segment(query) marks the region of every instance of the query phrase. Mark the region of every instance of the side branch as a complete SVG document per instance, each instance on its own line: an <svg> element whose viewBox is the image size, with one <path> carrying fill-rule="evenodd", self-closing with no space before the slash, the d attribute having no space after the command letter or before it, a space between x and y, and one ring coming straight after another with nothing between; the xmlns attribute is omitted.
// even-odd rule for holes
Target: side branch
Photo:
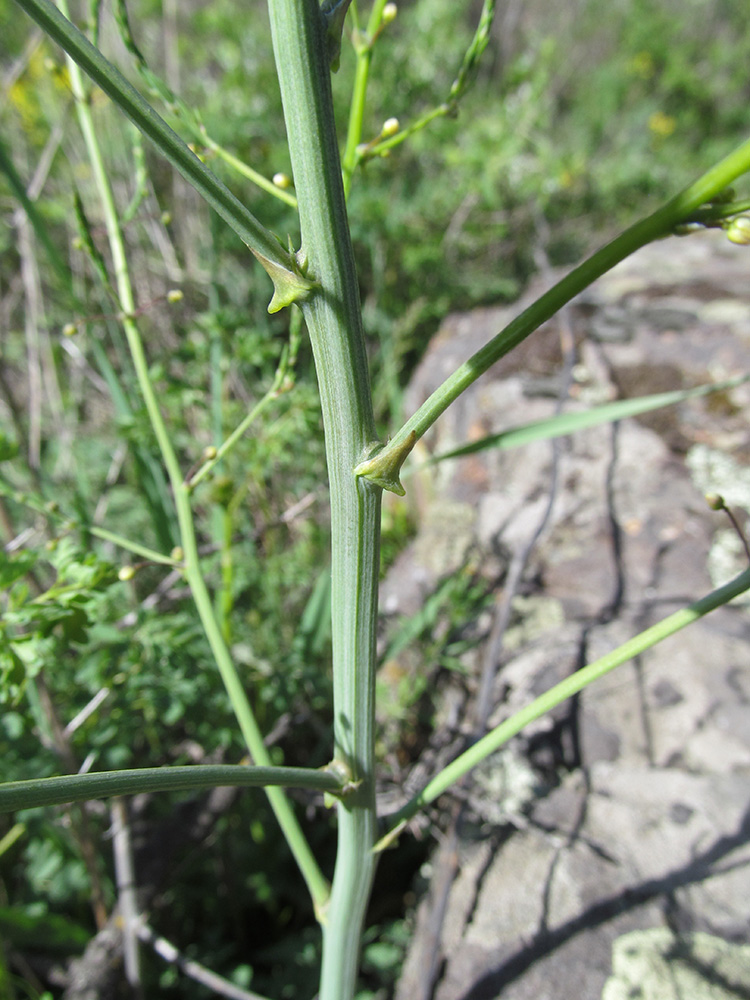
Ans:
<svg viewBox="0 0 750 1000"><path fill-rule="evenodd" d="M494 729L454 760L391 818L392 827L375 845L374 852L382 851L396 840L410 819L427 805L434 801L474 767L505 744L525 727L615 668L625 663L719 607L750 589L750 567L726 584L647 629L609 653L577 671L547 691Z"/></svg>
<svg viewBox="0 0 750 1000"><path fill-rule="evenodd" d="M750 139L647 218L640 220L578 266L517 317L459 368L436 390L375 457L360 463L354 472L402 496L404 491L399 482L399 470L412 445L424 435L451 403L496 362L517 346L573 298L621 261L648 243L672 234L678 226L695 221L698 226L710 225L727 214L720 204L710 205L735 179L750 170Z"/></svg>
<svg viewBox="0 0 750 1000"><path fill-rule="evenodd" d="M298 284L304 279L294 255L286 251L278 241L201 161L120 72L61 12L51 0L17 0L19 5L86 73L113 101L133 123L158 149L258 257L263 266L268 262Z"/></svg>
<svg viewBox="0 0 750 1000"><path fill-rule="evenodd" d="M346 791L341 776L334 770L318 770L294 767L275 767L232 765L194 765L190 766L170 766L60 776L11 782L0 785L0 813L42 806L84 801L115 796L157 792L194 790L224 786L247 787L261 787L278 786L310 789L335 795Z"/></svg>

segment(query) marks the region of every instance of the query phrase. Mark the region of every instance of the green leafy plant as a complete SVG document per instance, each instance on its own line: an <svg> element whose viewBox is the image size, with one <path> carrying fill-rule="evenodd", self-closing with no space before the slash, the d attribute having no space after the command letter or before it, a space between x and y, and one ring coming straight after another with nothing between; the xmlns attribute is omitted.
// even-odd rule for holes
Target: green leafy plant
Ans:
<svg viewBox="0 0 750 1000"><path fill-rule="evenodd" d="M750 243L750 201L737 198L729 186L750 169L750 140L581 263L456 370L408 420L379 435L347 201L356 208L361 173L435 125L447 129L468 92L489 39L495 3L486 0L463 57L437 102L420 107L408 123L389 117L373 137L365 133L365 108L374 49L395 14L395 5L375 0L366 22L355 1L318 5L315 0L269 0L271 31L294 187L281 171L272 179L243 162L148 65L136 42L123 3L116 4L118 26L148 99L99 50L97 4L86 34L69 21L66 0L16 0L67 56L65 83L72 93L104 231L97 230L81 198L75 200L78 241L100 283L102 309L93 311L48 237L49 228L5 151L1 166L30 226L39 233L71 313L66 336L100 323L110 327L111 342L91 341L98 382L111 396L144 500L137 514L128 514L131 493L119 498L127 531L103 527L89 507L89 481L50 505L40 453L26 472L3 475L3 500L51 524L52 552L5 556L0 570L8 594L0 639L3 700L18 717L5 716L7 735L24 728L19 706L28 699L50 751L37 771L75 770L75 737L59 725L49 675L60 661L75 670L77 717L109 768L23 779L20 759L13 762L18 779L0 784L0 807L7 812L116 796L230 786L261 786L306 885L323 935L320 1000L348 1000L355 995L365 917L380 852L398 838L410 819L532 721L619 665L750 588L750 569L580 670L487 734L434 777L382 827L376 811L375 671L382 490L402 496L401 470L417 443L459 394L594 280L647 242L707 227L722 227L734 243ZM148 305L131 274L126 230L148 188L143 135L250 250L239 266L261 266L274 285L267 312L291 311L287 327L256 315L244 326L239 304L205 313L206 337L153 356L144 326ZM330 502L331 576L315 563L318 550L301 532L293 544L295 579L287 551L277 553L273 515L263 488L272 468L290 488L319 492L326 476L301 454L318 415L309 388L296 385L304 322L317 374ZM185 723L185 736L199 732L200 705L219 697L208 664L213 660L251 763L130 767L140 743L158 743L160 723ZM263 736L288 707L316 700L329 712L333 733L324 767L281 764ZM158 569L188 590L195 614L149 619L136 649L118 632L119 614L132 603L133 580ZM95 114L96 94L87 77L125 113L140 135L128 133L137 174L135 196L119 211ZM457 448L451 455L564 433L731 386L725 383L623 403ZM337 849L332 884L285 788L322 792L336 805ZM280 241L203 161L210 155L281 202L291 236ZM398 417L403 342L383 336L377 413ZM338 65L345 22L355 55L345 136L339 143L330 76ZM225 375L241 362L264 387L240 413L226 402ZM103 732L87 722L95 698L117 687L123 696ZM101 880L84 811L75 830L92 884ZM120 902L129 942L149 934L123 888ZM238 447L249 431L265 438L249 456L253 474L243 479L236 469ZM396 946L368 941L363 957L374 968L392 968ZM207 391L209 402L190 436L174 417ZM118 569L86 549L94 538L135 561ZM275 631L264 626L282 591L298 590ZM115 736L135 710L144 721L125 753ZM541 105L546 77L544 60L535 71L518 69ZM277 423L259 423L295 393L298 406ZM171 290L149 304L165 311L180 304L183 294ZM255 602L241 635L236 634L236 609L249 598ZM111 358L127 354L133 378L119 379ZM140 683L161 656L169 679ZM332 668L330 686L320 666L330 650ZM417 105L432 94L426 85L412 95ZM94 911L105 912L109 904L103 887ZM10 440L0 457L12 463L15 450ZM22 913L5 915L21 934ZM242 511L250 499L257 524ZM138 978L130 955L127 975Z"/></svg>

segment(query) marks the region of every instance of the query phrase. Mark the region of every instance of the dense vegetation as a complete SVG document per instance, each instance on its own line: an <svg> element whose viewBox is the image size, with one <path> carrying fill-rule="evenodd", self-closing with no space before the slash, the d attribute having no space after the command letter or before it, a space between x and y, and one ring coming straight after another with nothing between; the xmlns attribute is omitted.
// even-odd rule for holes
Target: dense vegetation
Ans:
<svg viewBox="0 0 750 1000"><path fill-rule="evenodd" d="M164 553L180 542L173 505L113 306L110 262L61 56L11 3L0 7L3 100L0 110L0 324L0 493L2 616L0 623L0 749L5 780L96 768L239 759L245 751L218 675L199 666L212 658L178 570L124 553L104 537L103 527ZM624 0L605 9L593 0L575 0L550 14L549 4L508 1L501 13L479 74L456 119L443 116L355 176L349 201L379 423L385 430L400 418L401 393L427 341L447 312L515 296L540 257L568 264L704 169L748 132L750 37L745 0ZM205 564L221 627L277 762L326 764L330 746L328 550L324 456L314 371L307 341L289 335L286 314L267 315L268 282L244 248L95 90L91 106L121 215L153 380L183 470L194 468L263 398L265 411L242 441L196 489ZM154 873L153 920L167 939L198 942L194 957L237 982L276 997L309 997L318 960L313 918L262 795L242 793L218 805L201 840L180 842L172 869ZM160 108L272 230L298 243L293 211L230 168L217 145L268 177L290 171L264 3L226 0L181 5L131 0L128 11L136 43L149 65L185 103ZM52 969L80 950L116 900L108 837L112 816L102 805L98 809L36 809L0 819L0 998L56 996ZM367 114L373 136L391 116L408 123L443 102L473 31L472 12L440 0L408 0L377 45ZM371 915L379 930L365 956L369 996L386 997L406 940L400 897ZM134 822L146 861L159 851L154 831L191 826L202 803L195 795L135 802ZM150 90L106 3L100 12L102 45L144 91ZM158 996L205 997L206 991L155 960L145 972ZM300 792L298 799L320 859L331 857L328 814ZM383 551L390 560L411 531L407 514L388 510ZM344 130L354 62L345 43L335 89ZM440 613L460 618L483 595L461 589ZM257 944L251 969L242 943L250 936ZM264 398L282 364L281 392ZM409 844L396 864L415 867ZM420 636L439 657L429 628Z"/></svg>

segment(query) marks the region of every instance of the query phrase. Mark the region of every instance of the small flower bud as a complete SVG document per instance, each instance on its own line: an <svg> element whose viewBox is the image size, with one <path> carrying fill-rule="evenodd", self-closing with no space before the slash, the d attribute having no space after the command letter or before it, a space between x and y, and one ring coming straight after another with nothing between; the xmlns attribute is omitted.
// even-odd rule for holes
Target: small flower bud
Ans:
<svg viewBox="0 0 750 1000"><path fill-rule="evenodd" d="M173 289L167 292L167 301L173 304L182 301L183 297L183 292L178 289Z"/></svg>
<svg viewBox="0 0 750 1000"><path fill-rule="evenodd" d="M161 221L164 226L168 226L172 220L172 216L170 211L164 211L161 215Z"/></svg>
<svg viewBox="0 0 750 1000"><path fill-rule="evenodd" d="M732 242L738 245L750 245L750 216L737 216L729 225L726 230L726 236Z"/></svg>
<svg viewBox="0 0 750 1000"><path fill-rule="evenodd" d="M723 510L725 506L723 497L718 494L713 493L705 495L705 499L709 508L715 511Z"/></svg>
<svg viewBox="0 0 750 1000"><path fill-rule="evenodd" d="M286 190L292 186L292 180L288 175L282 172L278 172L273 175L272 180L274 185L281 189Z"/></svg>
<svg viewBox="0 0 750 1000"><path fill-rule="evenodd" d="M66 337L70 337L76 334L77 330L76 324L70 322L65 324L62 330L62 334Z"/></svg>
<svg viewBox="0 0 750 1000"><path fill-rule="evenodd" d="M400 126L399 119L393 117L386 120L382 126L381 137L389 137L395 135L399 130Z"/></svg>
<svg viewBox="0 0 750 1000"><path fill-rule="evenodd" d="M84 245L83 240L79 235L72 240L72 248L75 250L82 250Z"/></svg>
<svg viewBox="0 0 750 1000"><path fill-rule="evenodd" d="M648 129L658 138L667 138L673 134L677 126L677 120L672 116L662 111L657 111L650 116L648 120Z"/></svg>
<svg viewBox="0 0 750 1000"><path fill-rule="evenodd" d="M386 24L390 23L396 18L398 11L397 3L389 2L384 5L382 16L382 22Z"/></svg>
<svg viewBox="0 0 750 1000"><path fill-rule="evenodd" d="M118 573L118 579L123 582L127 582L132 580L135 575L135 570L130 564L125 566L121 567Z"/></svg>
<svg viewBox="0 0 750 1000"><path fill-rule="evenodd" d="M204 448L202 455L203 461L212 461L217 457L218 451L216 447L211 445Z"/></svg>
<svg viewBox="0 0 750 1000"><path fill-rule="evenodd" d="M177 562L180 562L184 560L184 549L180 546L175 546L172 550L170 554L172 559Z"/></svg>
<svg viewBox="0 0 750 1000"><path fill-rule="evenodd" d="M58 544L58 538L54 538L48 540L45 544L46 551L52 552L57 548Z"/></svg>

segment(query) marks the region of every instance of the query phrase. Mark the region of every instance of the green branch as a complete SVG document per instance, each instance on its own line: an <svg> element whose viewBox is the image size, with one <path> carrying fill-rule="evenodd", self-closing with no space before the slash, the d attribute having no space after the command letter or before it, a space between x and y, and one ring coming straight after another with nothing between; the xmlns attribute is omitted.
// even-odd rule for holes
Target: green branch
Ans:
<svg viewBox="0 0 750 1000"><path fill-rule="evenodd" d="M404 492L399 482L400 468L412 447L459 396L486 371L598 278L641 247L655 240L669 235L699 209L716 198L738 177L750 170L750 139L652 214L636 223L582 263L526 309L449 377L400 429L382 450L357 466L355 473L397 493Z"/></svg>
<svg viewBox="0 0 750 1000"><path fill-rule="evenodd" d="M411 818L441 795L472 769L506 743L528 725L609 672L750 589L750 569L747 569L733 580L685 608L674 613L586 667L579 670L543 694L490 732L458 757L434 778L426 786L392 817L392 828L376 844L374 850L378 852L389 846L399 835Z"/></svg>
<svg viewBox="0 0 750 1000"><path fill-rule="evenodd" d="M271 277L278 292L280 283L294 289L296 299L301 299L314 283L302 274L295 255L285 250L278 241L201 161L117 69L57 8L51 0L16 0L29 15L87 74L114 102L234 231L253 252ZM290 297L288 291L280 296L286 301Z"/></svg>
<svg viewBox="0 0 750 1000"><path fill-rule="evenodd" d="M190 766L170 766L60 776L17 781L0 784L0 814L23 809L126 795L172 791L186 791L226 786L237 787L258 787L281 786L291 788L305 788L335 795L342 793L345 787L339 774L334 770L318 770L294 767L261 767L238 765L194 765Z"/></svg>

